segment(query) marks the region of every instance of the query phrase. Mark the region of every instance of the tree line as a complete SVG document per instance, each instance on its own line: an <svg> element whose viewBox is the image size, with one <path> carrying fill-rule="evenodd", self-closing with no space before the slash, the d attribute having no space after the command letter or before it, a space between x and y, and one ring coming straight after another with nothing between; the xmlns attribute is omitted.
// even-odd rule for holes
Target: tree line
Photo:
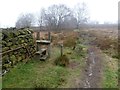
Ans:
<svg viewBox="0 0 120 90"><path fill-rule="evenodd" d="M41 30L43 26L44 27L48 29L49 30L57 30L68 29L75 28L79 29L81 25L86 24L89 19L87 8L86 4L84 3L80 3L76 5L74 9L72 9L63 4L55 5L55 4L48 7L47 9L43 8L40 11L38 15L34 15L31 13L23 14L19 16L15 26L18 28L31 27L33 27L35 22ZM34 17L36 16L37 18Z"/></svg>

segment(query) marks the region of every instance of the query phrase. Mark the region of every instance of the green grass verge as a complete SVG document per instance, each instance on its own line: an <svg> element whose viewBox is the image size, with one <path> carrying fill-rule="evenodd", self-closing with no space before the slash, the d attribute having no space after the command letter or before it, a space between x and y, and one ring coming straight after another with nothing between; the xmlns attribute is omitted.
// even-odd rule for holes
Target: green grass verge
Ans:
<svg viewBox="0 0 120 90"><path fill-rule="evenodd" d="M116 88L118 84L117 83L117 79L118 75L117 72L109 70L110 69L107 70L106 68L105 72L105 76L104 87L107 88Z"/></svg>
<svg viewBox="0 0 120 90"><path fill-rule="evenodd" d="M83 56L80 55L70 48L64 47L64 54L66 54L70 60L70 62L74 62L77 63L77 66L73 67L63 67L57 66L54 64L54 60L60 56L60 49L59 47L55 47L53 48L52 49L51 58L45 61L46 62L41 61L37 58L34 58L26 64L22 63L24 62L18 63L13 69L12 67L11 71L4 76L3 75L2 83L3 81L2 86L4 88L46 88L59 88L64 87L62 88L69 87L74 87L76 78L79 79L81 73L81 69L84 65L84 62L82 58Z"/></svg>
<svg viewBox="0 0 120 90"><path fill-rule="evenodd" d="M0 89L2 89L2 77L0 77Z"/></svg>
<svg viewBox="0 0 120 90"><path fill-rule="evenodd" d="M28 62L30 63L26 64L17 65L17 67L12 69L12 70L3 77L3 88L32 88L49 87L54 88L59 86L57 85L61 85L63 82L64 80L65 82L65 76L67 75L67 71L66 68L56 66L52 66L52 64L49 68L47 63L46 62L47 65L44 64L46 63L33 62ZM40 64L43 67L39 67ZM39 68L39 72L38 70ZM44 70L41 70L42 69Z"/></svg>
<svg viewBox="0 0 120 90"><path fill-rule="evenodd" d="M104 66L104 71L103 75L104 73L103 82L103 88L118 88L118 62L117 61L119 60L111 58L105 58L107 59L103 62L105 63Z"/></svg>
<svg viewBox="0 0 120 90"><path fill-rule="evenodd" d="M5 88L17 88L22 87L20 88L27 87L31 87L31 85L30 81L31 83L34 76L34 72L35 73L33 69L33 68L35 65L35 63L34 62L30 62L26 64L20 63L17 65L15 65L17 66L12 69L11 70L11 71L4 76L3 75L2 82L2 87Z"/></svg>
<svg viewBox="0 0 120 90"><path fill-rule="evenodd" d="M66 80L66 77L68 73L66 69L62 67L58 66L53 67L55 68L50 68L48 69L42 74L38 77L37 78L34 82L34 87L37 88L43 88L47 87L52 88L57 88L59 86L64 84Z"/></svg>

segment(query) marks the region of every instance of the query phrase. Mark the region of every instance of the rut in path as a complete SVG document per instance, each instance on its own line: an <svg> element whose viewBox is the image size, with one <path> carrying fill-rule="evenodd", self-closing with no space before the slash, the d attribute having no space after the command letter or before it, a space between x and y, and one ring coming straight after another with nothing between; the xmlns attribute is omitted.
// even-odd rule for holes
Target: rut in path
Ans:
<svg viewBox="0 0 120 90"><path fill-rule="evenodd" d="M84 37L86 40L88 41L83 44L87 44L89 46L88 51L88 55L86 61L86 65L83 71L83 75L82 79L81 79L79 84L78 87L83 88L101 88L101 84L100 86L101 83L100 83L102 79L102 59L103 61L102 57L103 58L101 53L100 50L93 45L92 45L90 40L88 40L87 39L89 38L90 39L89 36L90 35L84 35Z"/></svg>
<svg viewBox="0 0 120 90"><path fill-rule="evenodd" d="M100 53L98 49L94 47L90 47L88 50L88 58L87 58L85 70L84 74L83 78L84 77L82 81L83 81L82 86L84 88L100 88L101 85L100 84L102 77L102 61Z"/></svg>

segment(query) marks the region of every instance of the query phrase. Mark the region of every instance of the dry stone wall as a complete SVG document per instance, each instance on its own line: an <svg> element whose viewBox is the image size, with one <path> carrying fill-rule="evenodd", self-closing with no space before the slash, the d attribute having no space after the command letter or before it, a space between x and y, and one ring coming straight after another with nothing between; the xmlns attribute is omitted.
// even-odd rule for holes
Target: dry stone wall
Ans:
<svg viewBox="0 0 120 90"><path fill-rule="evenodd" d="M1 42L2 48L1 54L2 56L2 72L4 72L10 70L10 68L14 66L16 64L21 61L23 61L27 62L27 60L35 54L36 50L35 45L35 41L32 35L33 31L28 28L23 28L21 29L6 29L2 30L2 38L1 36L2 40Z"/></svg>

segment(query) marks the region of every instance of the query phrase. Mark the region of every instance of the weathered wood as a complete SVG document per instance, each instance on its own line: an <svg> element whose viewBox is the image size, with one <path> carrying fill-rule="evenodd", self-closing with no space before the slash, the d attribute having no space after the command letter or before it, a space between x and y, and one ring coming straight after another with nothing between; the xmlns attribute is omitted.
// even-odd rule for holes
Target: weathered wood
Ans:
<svg viewBox="0 0 120 90"><path fill-rule="evenodd" d="M37 51L39 51L39 45L38 44L36 45Z"/></svg>
<svg viewBox="0 0 120 90"><path fill-rule="evenodd" d="M48 48L48 56L50 59L51 53L49 52L51 52L50 48L51 50L50 45L49 43Z"/></svg>
<svg viewBox="0 0 120 90"><path fill-rule="evenodd" d="M51 41L51 34L52 33L48 32L48 40Z"/></svg>
<svg viewBox="0 0 120 90"><path fill-rule="evenodd" d="M39 41L40 37L40 32L37 32L37 38Z"/></svg>
<svg viewBox="0 0 120 90"><path fill-rule="evenodd" d="M37 32L37 36L36 34L37 37L36 37L39 41L40 37L40 32ZM37 50L38 52L40 48L38 44L37 45Z"/></svg>
<svg viewBox="0 0 120 90"><path fill-rule="evenodd" d="M46 40L40 40L40 38L37 38L36 42L37 44L37 50L36 54L39 54L40 56L40 60L43 60L47 58L48 57L50 57L50 48L51 38L51 34L52 33L48 32L48 39ZM41 49L40 46L43 45L47 45L47 49ZM47 55L47 56L46 57L46 55Z"/></svg>
<svg viewBox="0 0 120 90"><path fill-rule="evenodd" d="M36 54L41 54L47 50L48 49L42 49L38 51L37 50Z"/></svg>
<svg viewBox="0 0 120 90"><path fill-rule="evenodd" d="M40 57L40 60L46 60L48 57L48 55L44 55L43 57Z"/></svg>
<svg viewBox="0 0 120 90"><path fill-rule="evenodd" d="M50 41L48 40L36 40L36 43L41 44L50 44Z"/></svg>
<svg viewBox="0 0 120 90"><path fill-rule="evenodd" d="M63 56L63 44L60 44L61 52L61 56Z"/></svg>
<svg viewBox="0 0 120 90"><path fill-rule="evenodd" d="M51 55L50 51L51 53L50 48L50 43L48 46L48 56L50 59L50 53ZM51 43L51 34L52 33L48 32L48 38Z"/></svg>

